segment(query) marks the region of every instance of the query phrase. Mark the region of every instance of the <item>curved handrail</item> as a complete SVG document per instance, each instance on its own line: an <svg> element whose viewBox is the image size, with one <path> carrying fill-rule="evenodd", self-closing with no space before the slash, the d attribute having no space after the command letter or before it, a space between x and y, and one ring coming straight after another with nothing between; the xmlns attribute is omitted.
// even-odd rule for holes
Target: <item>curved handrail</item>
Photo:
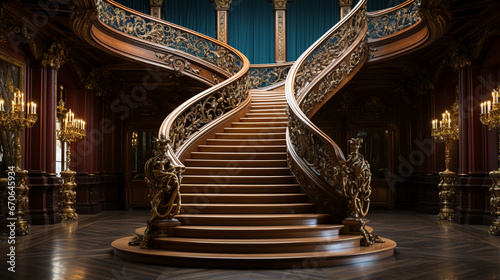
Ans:
<svg viewBox="0 0 500 280"><path fill-rule="evenodd" d="M368 35L368 39L377 39L393 35L414 25L421 21L418 11L420 3L420 0L408 0L408 1L387 9L367 13Z"/></svg>
<svg viewBox="0 0 500 280"><path fill-rule="evenodd" d="M243 66L243 55L234 49L208 36L193 31L178 25L149 16L128 8L111 0L97 0L98 20L105 25L125 34L151 43L158 44L201 59L215 66L223 69L230 74L234 74L241 70Z"/></svg>
<svg viewBox="0 0 500 280"><path fill-rule="evenodd" d="M337 166L346 160L342 151L335 142L311 122L309 118L361 68L368 56L368 50L365 41L367 27L366 20L366 0L361 0L354 9L299 57L289 72L285 85L285 93L288 105L288 113L287 144L291 161L290 166L296 178L304 175L297 173L297 165L315 182L323 181L329 186L330 190L326 190L327 194L332 195L342 196L342 191L338 185L336 177L339 172ZM332 188L336 193L332 194Z"/></svg>
<svg viewBox="0 0 500 280"><path fill-rule="evenodd" d="M173 166L180 170L185 169L179 157L196 138L202 134L201 130L212 128L223 115L243 104L249 99L248 88L249 90L248 79L249 61L245 56L235 49L215 39L180 26L161 20L152 17L127 8L110 0L97 0L98 20L103 24L117 31L139 40L158 45L162 51L166 50L175 55L182 55L189 58L193 61L202 60L228 74L229 78L198 94L177 107L163 122L158 133L159 138L165 137L164 141L169 143L167 153Z"/></svg>

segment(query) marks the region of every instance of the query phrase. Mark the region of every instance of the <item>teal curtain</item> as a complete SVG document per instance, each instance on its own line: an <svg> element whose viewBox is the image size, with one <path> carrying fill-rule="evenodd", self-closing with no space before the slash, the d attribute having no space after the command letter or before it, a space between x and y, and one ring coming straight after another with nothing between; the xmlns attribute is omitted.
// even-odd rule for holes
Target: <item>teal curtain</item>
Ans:
<svg viewBox="0 0 500 280"><path fill-rule="evenodd" d="M209 0L164 0L163 5L163 17L165 20L184 27L209 36L215 38L216 36L216 17L215 4Z"/></svg>
<svg viewBox="0 0 500 280"><path fill-rule="evenodd" d="M123 5L130 8L145 14L150 14L149 1L150 0L114 0L114 1Z"/></svg>
<svg viewBox="0 0 500 280"><path fill-rule="evenodd" d="M376 11L396 6L407 1L408 0L368 0L367 5L367 11L369 12ZM357 4L359 0L355 0L353 5Z"/></svg>
<svg viewBox="0 0 500 280"><path fill-rule="evenodd" d="M325 0L293 0L287 4L287 61L294 61L311 45L338 22L340 18L340 12L339 5L337 0L323 1Z"/></svg>
<svg viewBox="0 0 500 280"><path fill-rule="evenodd" d="M274 13L272 3L267 0L233 0L231 6L228 17L228 44L242 52L250 61L253 64L274 63Z"/></svg>

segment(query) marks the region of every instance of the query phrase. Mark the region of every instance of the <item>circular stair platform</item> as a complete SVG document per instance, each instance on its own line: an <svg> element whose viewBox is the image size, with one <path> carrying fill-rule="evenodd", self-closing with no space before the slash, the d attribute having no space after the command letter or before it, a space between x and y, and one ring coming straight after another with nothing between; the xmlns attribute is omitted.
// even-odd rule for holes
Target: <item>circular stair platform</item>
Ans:
<svg viewBox="0 0 500 280"><path fill-rule="evenodd" d="M350 264L375 260L385 258L393 255L396 243L389 239L384 239L385 243L377 243L368 247L352 247L339 249L331 251L319 251L313 250L305 252L281 253L217 253L195 252L171 251L163 249L142 249L138 246L129 246L128 242L134 238L131 236L115 240L112 244L116 256L130 261L171 266L212 268L241 269L268 269L309 268Z"/></svg>

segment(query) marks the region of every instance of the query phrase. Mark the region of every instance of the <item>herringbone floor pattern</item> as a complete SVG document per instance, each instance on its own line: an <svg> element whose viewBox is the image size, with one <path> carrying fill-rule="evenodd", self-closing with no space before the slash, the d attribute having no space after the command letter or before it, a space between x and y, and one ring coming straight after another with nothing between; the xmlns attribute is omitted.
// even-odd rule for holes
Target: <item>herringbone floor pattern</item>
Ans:
<svg viewBox="0 0 500 280"><path fill-rule="evenodd" d="M378 234L396 241L398 245L395 255L387 259L347 266L316 268L314 262L304 263L302 266L287 270L252 270L196 269L169 267L131 263L114 257L110 243L115 239L131 235L134 229L145 225L148 215L147 211L104 212L97 215L81 215L80 220L55 225L33 226L31 235L24 237L16 237L16 273L7 272L6 257L8 246L6 236L1 237L0 279L32 279L36 280L55 279L101 279L134 280L150 279L157 280L184 279L216 280L285 279L310 280L327 279L500 279L500 237L487 235L488 226L461 225L437 220L434 215L425 215L402 211L373 211L369 214L370 224Z"/></svg>

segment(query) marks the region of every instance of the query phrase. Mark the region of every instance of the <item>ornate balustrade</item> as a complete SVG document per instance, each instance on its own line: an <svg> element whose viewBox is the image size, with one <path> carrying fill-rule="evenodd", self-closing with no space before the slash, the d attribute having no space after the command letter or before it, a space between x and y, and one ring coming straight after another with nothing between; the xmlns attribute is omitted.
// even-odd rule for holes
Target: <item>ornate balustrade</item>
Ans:
<svg viewBox="0 0 500 280"><path fill-rule="evenodd" d="M358 224L357 233L365 235L364 244L372 244L374 240L373 236L365 231L363 217L368 213L371 175L369 169L369 165L358 152L360 142L353 140L351 145L355 146L346 160L338 145L311 122L310 118L346 83L351 79L367 60L369 53L365 38L367 28L366 17L366 0L359 2L349 14L316 42L298 59L289 72L285 87L289 116L287 134L287 144L289 155L289 166L302 187L315 201L320 210L333 214L333 219L337 221L347 218Z"/></svg>
<svg viewBox="0 0 500 280"><path fill-rule="evenodd" d="M389 36L406 29L418 23L421 19L418 11L420 3L420 0L409 0L397 6L387 9L367 14L368 34L368 38L373 39L377 39Z"/></svg>
<svg viewBox="0 0 500 280"><path fill-rule="evenodd" d="M132 41L134 45L141 44L139 48L131 48L127 53L121 50L113 50L125 56L140 61L158 64L158 61L177 72L195 77L208 67L220 76L212 76L212 87L196 95L174 110L164 121L159 130L159 135L155 143L155 155L145 165L146 179L150 192L151 214L143 239L131 242L147 249L151 244L151 240L157 236L168 235L169 228L181 224L174 218L181 208L181 199L179 188L185 168L180 159L200 138L223 122L229 120L250 104L249 90L250 86L248 59L235 49L214 39L179 26L144 15L108 0L98 0L96 21L103 31L93 25L85 27L84 17L92 18L92 12L80 12L82 20L75 19L74 25L83 25L82 29L87 29L94 40L109 50L112 46L105 42L103 34L112 32L120 34L119 43L123 45ZM138 49L138 53L130 54ZM117 38L115 34L110 37Z"/></svg>
<svg viewBox="0 0 500 280"><path fill-rule="evenodd" d="M255 89L267 87L274 85L280 84L286 80L288 73L290 69L294 62L287 62L289 63L269 64L264 64L252 65L249 71L250 79L250 88Z"/></svg>

